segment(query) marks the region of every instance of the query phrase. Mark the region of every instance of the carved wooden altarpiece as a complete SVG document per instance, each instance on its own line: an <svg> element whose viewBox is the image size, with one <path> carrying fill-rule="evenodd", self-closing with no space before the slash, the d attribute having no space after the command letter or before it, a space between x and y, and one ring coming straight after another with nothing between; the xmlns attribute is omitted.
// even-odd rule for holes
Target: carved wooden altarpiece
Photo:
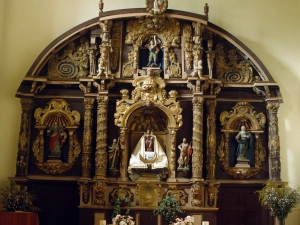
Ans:
<svg viewBox="0 0 300 225"><path fill-rule="evenodd" d="M83 212L102 212L108 221L115 199L122 196L128 198L132 203L132 211L148 220L149 216L164 196L173 194L187 214L199 214L213 225L217 225L217 218L219 191L223 184L261 184L268 180L280 182L280 146L278 132L277 111L282 100L279 88L267 70L259 60L250 50L234 37L215 25L209 22L207 16L172 10L168 10L168 1L150 1L146 2L146 9L140 9L103 12L103 5L101 0L99 17L91 20L69 31L48 46L29 70L15 96L21 99L22 111L15 179L23 183L42 180L72 180L78 183L80 200L79 209ZM133 180L129 177L128 169L133 151L149 127L167 158L167 177L157 177L151 166L154 162L140 159L150 167L140 172L143 179ZM235 137L240 130L244 125L254 141L254 145L247 152L247 167L236 166L237 141ZM65 142L61 143L61 155L54 159L49 156L47 130L57 121L67 135ZM180 151L178 147L184 138L191 147L190 157L184 168L180 166ZM112 164L110 146L116 138L117 153ZM92 221L94 216L86 216L86 221ZM152 44L155 51L150 50Z"/></svg>

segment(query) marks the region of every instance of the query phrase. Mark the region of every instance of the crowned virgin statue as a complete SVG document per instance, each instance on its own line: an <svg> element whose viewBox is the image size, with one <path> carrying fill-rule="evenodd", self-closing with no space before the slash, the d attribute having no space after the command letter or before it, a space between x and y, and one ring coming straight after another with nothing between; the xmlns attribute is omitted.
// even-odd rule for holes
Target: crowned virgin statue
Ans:
<svg viewBox="0 0 300 225"><path fill-rule="evenodd" d="M145 174L147 174L147 179L151 174L155 177L159 177L159 179L163 179L167 177L168 169L168 161L167 157L165 153L153 132L150 133L150 129L149 128L145 134L141 137L134 149L131 155L128 168L129 177L130 177L132 181L135 181Z"/></svg>

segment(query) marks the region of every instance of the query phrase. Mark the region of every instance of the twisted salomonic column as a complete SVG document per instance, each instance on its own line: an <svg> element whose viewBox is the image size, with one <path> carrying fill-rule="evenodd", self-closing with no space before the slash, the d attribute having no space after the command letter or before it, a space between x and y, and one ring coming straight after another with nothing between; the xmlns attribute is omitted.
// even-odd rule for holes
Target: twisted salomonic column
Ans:
<svg viewBox="0 0 300 225"><path fill-rule="evenodd" d="M207 174L206 178L210 180L211 180L215 179L216 153L216 116L215 112L216 106L216 101L214 100L208 100L206 101L207 113L208 111L207 120L207 137L206 141L207 145L207 152L206 150L207 159L206 164Z"/></svg>
<svg viewBox="0 0 300 225"><path fill-rule="evenodd" d="M281 172L280 151L280 144L278 132L278 119L277 114L279 106L279 103L268 103L267 106L269 129L268 146L270 155L269 166L271 173L270 180L275 181L281 181Z"/></svg>
<svg viewBox="0 0 300 225"><path fill-rule="evenodd" d="M21 99L20 102L21 102L22 112L20 128L18 146L18 152L16 166L16 176L21 177L25 177L27 172L27 168L28 156L30 141L30 135L31 131L30 127L31 121L31 113L33 105L33 100L31 99Z"/></svg>
<svg viewBox="0 0 300 225"><path fill-rule="evenodd" d="M203 144L203 135L202 137L203 131L203 102L204 100L202 96L197 96L192 98L194 99L192 100L193 104L193 141L192 146L193 150L192 159L192 179L195 180L202 180L203 155L202 142Z"/></svg>
<svg viewBox="0 0 300 225"><path fill-rule="evenodd" d="M94 99L89 98L85 98L84 101L85 106L84 121L84 127L83 142L83 146L82 165L82 177L90 177L91 173L91 162L92 142L92 134L93 110Z"/></svg>
<svg viewBox="0 0 300 225"><path fill-rule="evenodd" d="M107 165L107 154L106 150L107 144L106 145L107 131L107 114L108 96L106 95L99 95L97 98L97 104L98 102L97 111L97 132L96 143L95 164L95 178L98 179L105 179L106 175Z"/></svg>

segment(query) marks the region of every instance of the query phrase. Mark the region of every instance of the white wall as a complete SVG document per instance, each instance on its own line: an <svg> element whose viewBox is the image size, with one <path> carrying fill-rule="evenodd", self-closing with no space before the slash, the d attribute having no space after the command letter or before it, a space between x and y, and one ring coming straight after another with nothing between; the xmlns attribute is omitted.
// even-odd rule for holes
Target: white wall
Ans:
<svg viewBox="0 0 300 225"><path fill-rule="evenodd" d="M280 87L284 100L279 110L279 130L281 146L282 179L289 182L291 186L300 185L299 173L300 169L300 156L299 152L300 140L299 122L300 108L299 92L300 66L300 2L296 0L216 0L212 1L196 0L169 0L169 8L203 14L203 6L207 2L210 7L209 20L213 23L228 31L239 39L245 44L260 58ZM66 31L81 23L98 16L98 6L99 0L50 0L5 0L0 0L0 76L1 80L0 97L0 149L1 153L0 162L0 187L8 184L7 177L15 175L15 162L17 154L17 146L21 112L21 107L18 99L14 97L15 93L27 71L41 51L52 41ZM125 8L143 8L146 0L104 0L104 11ZM291 214L287 220L285 225L295 225L300 218L300 211Z"/></svg>

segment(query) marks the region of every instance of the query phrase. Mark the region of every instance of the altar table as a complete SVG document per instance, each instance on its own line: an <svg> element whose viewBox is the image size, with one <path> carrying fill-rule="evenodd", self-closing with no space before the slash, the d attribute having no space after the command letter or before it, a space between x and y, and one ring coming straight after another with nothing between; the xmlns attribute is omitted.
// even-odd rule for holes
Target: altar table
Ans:
<svg viewBox="0 0 300 225"><path fill-rule="evenodd" d="M39 225L38 213L26 212L0 212L0 224L3 225Z"/></svg>

